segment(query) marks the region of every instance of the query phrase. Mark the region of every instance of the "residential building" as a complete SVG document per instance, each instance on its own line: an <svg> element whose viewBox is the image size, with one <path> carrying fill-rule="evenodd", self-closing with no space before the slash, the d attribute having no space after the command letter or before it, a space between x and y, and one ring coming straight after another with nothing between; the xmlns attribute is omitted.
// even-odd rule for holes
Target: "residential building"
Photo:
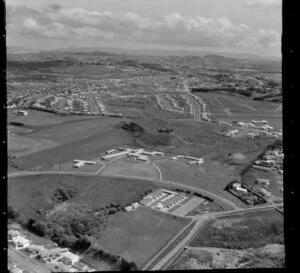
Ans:
<svg viewBox="0 0 300 273"><path fill-rule="evenodd" d="M133 209L135 209L139 207L139 203L137 202L136 202L131 205Z"/></svg>
<svg viewBox="0 0 300 273"><path fill-rule="evenodd" d="M28 256L33 257L39 255L42 250L44 250L44 246L40 245L31 245L27 247L26 251L30 253L30 255Z"/></svg>
<svg viewBox="0 0 300 273"><path fill-rule="evenodd" d="M68 248L56 248L54 249L45 249L41 251L39 255L42 260L47 263L50 263L57 259L61 257L62 253L64 253L68 251Z"/></svg>
<svg viewBox="0 0 300 273"><path fill-rule="evenodd" d="M133 210L132 206L128 206L123 209L128 212Z"/></svg>
<svg viewBox="0 0 300 273"><path fill-rule="evenodd" d="M17 237L13 237L11 241L17 250L25 248L29 246L30 245L30 241L24 237L20 236L15 236Z"/></svg>

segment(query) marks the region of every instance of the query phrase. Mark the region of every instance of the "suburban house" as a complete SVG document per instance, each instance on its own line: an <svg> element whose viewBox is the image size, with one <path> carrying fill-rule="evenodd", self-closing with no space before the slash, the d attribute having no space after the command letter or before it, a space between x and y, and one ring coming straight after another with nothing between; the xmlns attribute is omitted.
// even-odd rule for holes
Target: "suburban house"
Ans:
<svg viewBox="0 0 300 273"><path fill-rule="evenodd" d="M41 251L39 255L41 259L42 260L47 263L50 263L57 259L61 257L62 253L64 253L68 252L68 248L57 248L53 249L46 249Z"/></svg>
<svg viewBox="0 0 300 273"><path fill-rule="evenodd" d="M30 255L28 256L33 257L39 255L42 250L44 250L44 246L40 245L31 245L27 247L26 250L26 251L30 253Z"/></svg>
<svg viewBox="0 0 300 273"><path fill-rule="evenodd" d="M11 241L17 250L25 248L29 246L30 245L30 241L24 237L20 236L15 236L17 237L13 237Z"/></svg>

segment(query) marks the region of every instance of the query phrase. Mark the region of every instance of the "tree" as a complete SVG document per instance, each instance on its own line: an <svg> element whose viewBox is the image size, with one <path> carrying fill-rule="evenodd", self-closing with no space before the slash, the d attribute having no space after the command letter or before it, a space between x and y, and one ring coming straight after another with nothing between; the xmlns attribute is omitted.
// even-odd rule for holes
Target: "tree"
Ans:
<svg viewBox="0 0 300 273"><path fill-rule="evenodd" d="M11 219L15 220L16 219L20 216L19 215L18 211L13 208L12 206L8 206L8 218Z"/></svg>
<svg viewBox="0 0 300 273"><path fill-rule="evenodd" d="M33 231L37 233L37 234L41 236L45 236L46 235L48 231L47 224L43 222L36 222L34 223L33 223L31 228L32 228Z"/></svg>

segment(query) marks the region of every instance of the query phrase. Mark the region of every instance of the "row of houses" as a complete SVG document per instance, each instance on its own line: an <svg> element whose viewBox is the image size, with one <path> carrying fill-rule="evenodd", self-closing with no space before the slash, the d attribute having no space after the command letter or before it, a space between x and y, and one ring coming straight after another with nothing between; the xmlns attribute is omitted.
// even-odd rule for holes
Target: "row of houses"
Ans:
<svg viewBox="0 0 300 273"><path fill-rule="evenodd" d="M88 272L93 271L93 269L84 264L80 262L81 257L80 256L70 252L68 248L58 248L60 247L49 249L45 248L43 245L39 245L31 244L32 241L29 240L17 230L8 230L8 242L14 245L16 250L24 249L28 254L30 258L36 258L45 263L53 263L57 264L56 269L59 269L59 271L53 270L53 272Z"/></svg>

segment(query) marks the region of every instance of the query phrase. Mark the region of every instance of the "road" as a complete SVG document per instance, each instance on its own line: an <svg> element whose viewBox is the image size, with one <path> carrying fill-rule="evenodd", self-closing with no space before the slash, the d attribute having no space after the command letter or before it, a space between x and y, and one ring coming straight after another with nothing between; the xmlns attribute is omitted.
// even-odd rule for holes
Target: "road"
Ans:
<svg viewBox="0 0 300 273"><path fill-rule="evenodd" d="M47 273L51 272L50 266L47 265L36 260L32 258L31 258L21 251L15 249L9 246L8 251L8 256L11 261L19 266L24 269L27 270L32 273Z"/></svg>
<svg viewBox="0 0 300 273"><path fill-rule="evenodd" d="M65 174L76 175L93 176L114 177L120 177L129 178L140 179L154 182L158 182L164 184L170 185L179 186L186 189L202 193L218 199L225 203L234 209L238 209L239 208L237 205L230 201L226 199L211 192L201 189L171 181L164 180L162 179L156 180L143 177L135 176L131 176L112 174L103 175L105 174L99 174L99 170L95 173L75 172L71 172L49 171L26 171L24 172L17 172L8 174L8 177L14 177L31 175L52 174Z"/></svg>
<svg viewBox="0 0 300 273"><path fill-rule="evenodd" d="M230 216L237 215L242 213L258 211L267 210L282 206L281 204L271 205L267 205L259 207L254 207L242 209L235 210L233 211L219 212L203 215L196 216L192 217L197 221L196 224L189 234L171 251L153 267L146 270L160 270L164 267L166 269L178 255L184 248L188 243L192 241L195 236L201 232L208 222L219 217Z"/></svg>

